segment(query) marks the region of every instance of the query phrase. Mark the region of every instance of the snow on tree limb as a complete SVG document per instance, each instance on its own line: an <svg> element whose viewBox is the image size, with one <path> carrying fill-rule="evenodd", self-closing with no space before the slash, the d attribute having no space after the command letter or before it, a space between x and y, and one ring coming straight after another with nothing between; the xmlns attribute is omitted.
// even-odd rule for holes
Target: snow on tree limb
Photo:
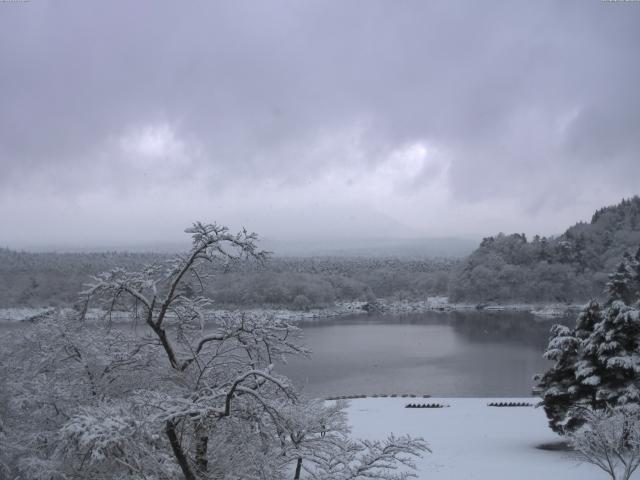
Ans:
<svg viewBox="0 0 640 480"><path fill-rule="evenodd" d="M588 411L584 412L586 423L578 430L570 435L570 443L580 455L583 461L593 464L608 474L612 480L628 480L640 464L640 411L637 406L631 406L595 411Z"/></svg>
<svg viewBox="0 0 640 480"><path fill-rule="evenodd" d="M202 480L209 478L287 478L292 468L316 480L408 479L413 458L428 450L423 440L392 436L381 442L350 440L343 402L327 403L300 398L286 378L277 374L275 365L292 355L308 355L308 350L299 344L300 330L290 322L265 315L234 312L213 315L210 298L196 295L188 282L206 282L206 268L210 262L230 263L249 258L262 262L268 255L256 249L257 236L244 230L234 235L218 224L196 223L186 231L192 235L192 249L169 262L149 264L134 272L120 267L94 276L81 295L85 301L82 315L36 323L34 335L18 342L12 359L13 371L9 385L19 385L10 402L10 410L26 425L12 430L20 459L15 468L25 478L91 478L97 480L139 478ZM143 332L119 328L118 324L92 325L82 321L90 301L102 306L108 319L116 312L125 311L145 328ZM25 418L25 411L35 418Z"/></svg>

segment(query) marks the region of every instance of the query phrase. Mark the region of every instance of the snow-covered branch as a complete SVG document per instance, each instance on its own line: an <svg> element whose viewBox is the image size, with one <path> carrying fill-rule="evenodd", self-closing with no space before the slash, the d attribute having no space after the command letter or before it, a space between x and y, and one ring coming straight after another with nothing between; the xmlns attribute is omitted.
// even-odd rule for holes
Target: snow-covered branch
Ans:
<svg viewBox="0 0 640 480"><path fill-rule="evenodd" d="M585 462L590 463L598 467L608 474L612 480L629 480L640 464L640 410L637 405L629 405L611 409L592 411L586 410L581 412L585 417L586 423L570 436L570 443Z"/></svg>

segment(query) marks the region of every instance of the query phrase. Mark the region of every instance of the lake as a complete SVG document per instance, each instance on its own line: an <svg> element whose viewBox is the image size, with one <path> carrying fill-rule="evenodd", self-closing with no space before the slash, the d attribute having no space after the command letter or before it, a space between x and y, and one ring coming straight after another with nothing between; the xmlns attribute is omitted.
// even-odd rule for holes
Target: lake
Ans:
<svg viewBox="0 0 640 480"><path fill-rule="evenodd" d="M530 396L533 384L532 376L547 369L550 363L542 358L551 325L558 323L572 324L572 318L542 319L523 312L473 312L430 312L406 315L357 315L305 321L300 324L303 332L303 342L313 350L311 358L293 358L284 366L278 365L277 370L289 376L307 395L324 397L345 395L409 393L451 397ZM23 323L0 323L0 334L11 329L25 328Z"/></svg>
<svg viewBox="0 0 640 480"><path fill-rule="evenodd" d="M280 370L287 375L308 394L314 396L329 396L383 393L410 393L452 397L531 396L533 375L544 371L551 364L541 357L547 343L549 330L554 323L572 323L573 319L540 319L528 313L514 312L454 312L450 313L429 312L409 315L363 315L311 321L302 323L304 342L314 351L310 359L293 359Z"/></svg>

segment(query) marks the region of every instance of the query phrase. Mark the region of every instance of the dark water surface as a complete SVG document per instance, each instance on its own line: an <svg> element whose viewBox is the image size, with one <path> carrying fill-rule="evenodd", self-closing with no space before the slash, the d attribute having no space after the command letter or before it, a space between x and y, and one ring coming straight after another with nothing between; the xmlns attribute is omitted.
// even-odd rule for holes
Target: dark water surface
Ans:
<svg viewBox="0 0 640 480"><path fill-rule="evenodd" d="M302 324L305 343L314 351L310 359L291 359L288 364L279 368L307 393L316 396L385 393L404 393L429 394L436 396L530 396L533 375L546 369L549 363L542 358L550 327L555 323L571 323L571 319L542 320L528 313L512 312L458 312L450 313L430 312L420 314L400 315L355 316L306 322Z"/></svg>
<svg viewBox="0 0 640 480"><path fill-rule="evenodd" d="M532 376L548 368L549 363L542 358L551 325L558 323L573 324L573 319L541 319L527 313L511 312L474 312L438 312L404 315L358 315L306 321L302 322L303 342L313 350L311 358L293 358L284 366L278 365L276 370L288 376L309 395L326 397L339 395L411 393L438 396L529 396L533 385ZM0 326L0 336L12 330L26 328L22 323L9 324L2 322Z"/></svg>

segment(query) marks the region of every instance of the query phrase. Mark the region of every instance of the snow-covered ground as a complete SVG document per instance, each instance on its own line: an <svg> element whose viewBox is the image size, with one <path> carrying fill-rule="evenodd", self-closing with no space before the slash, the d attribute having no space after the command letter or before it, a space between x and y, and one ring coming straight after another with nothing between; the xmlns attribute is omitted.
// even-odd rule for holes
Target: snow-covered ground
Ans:
<svg viewBox="0 0 640 480"><path fill-rule="evenodd" d="M541 408L525 407L487 407L488 402L510 401L536 403L539 399L430 398L426 399L388 398L351 399L348 410L353 436L361 438L385 438L389 433L422 436L428 443L433 452L418 460L418 480L460 480L464 479L491 480L600 480L608 478L606 474L593 466L580 463L573 453L538 449L538 445L560 441L559 437L548 428L544 412ZM404 408L407 403L446 403L450 408L418 409ZM640 478L640 473L633 477Z"/></svg>
<svg viewBox="0 0 640 480"><path fill-rule="evenodd" d="M21 307L16 307L14 308L10 308L0 309L0 322L17 322L26 321L37 318L41 316L54 311L56 309L50 308L43 308Z"/></svg>
<svg viewBox="0 0 640 480"><path fill-rule="evenodd" d="M557 317L571 314L581 309L582 305L550 304L485 304L479 305L471 304L449 303L447 297L430 297L420 301L410 301L379 299L375 305L376 311L381 313L400 314L429 312L470 311L480 310L489 311L513 311L530 312L536 316L547 317ZM337 302L331 306L304 311L270 308L245 308L241 311L272 315L279 318L293 320L315 319L367 313L367 302L357 301ZM52 308L22 308L14 308L0 309L0 322L15 322L32 320L47 312L56 310ZM102 317L105 313L95 309L90 309L87 313L87 319L96 320ZM126 321L130 315L125 312L114 312L113 320ZM223 313L228 310L221 309L216 311Z"/></svg>

